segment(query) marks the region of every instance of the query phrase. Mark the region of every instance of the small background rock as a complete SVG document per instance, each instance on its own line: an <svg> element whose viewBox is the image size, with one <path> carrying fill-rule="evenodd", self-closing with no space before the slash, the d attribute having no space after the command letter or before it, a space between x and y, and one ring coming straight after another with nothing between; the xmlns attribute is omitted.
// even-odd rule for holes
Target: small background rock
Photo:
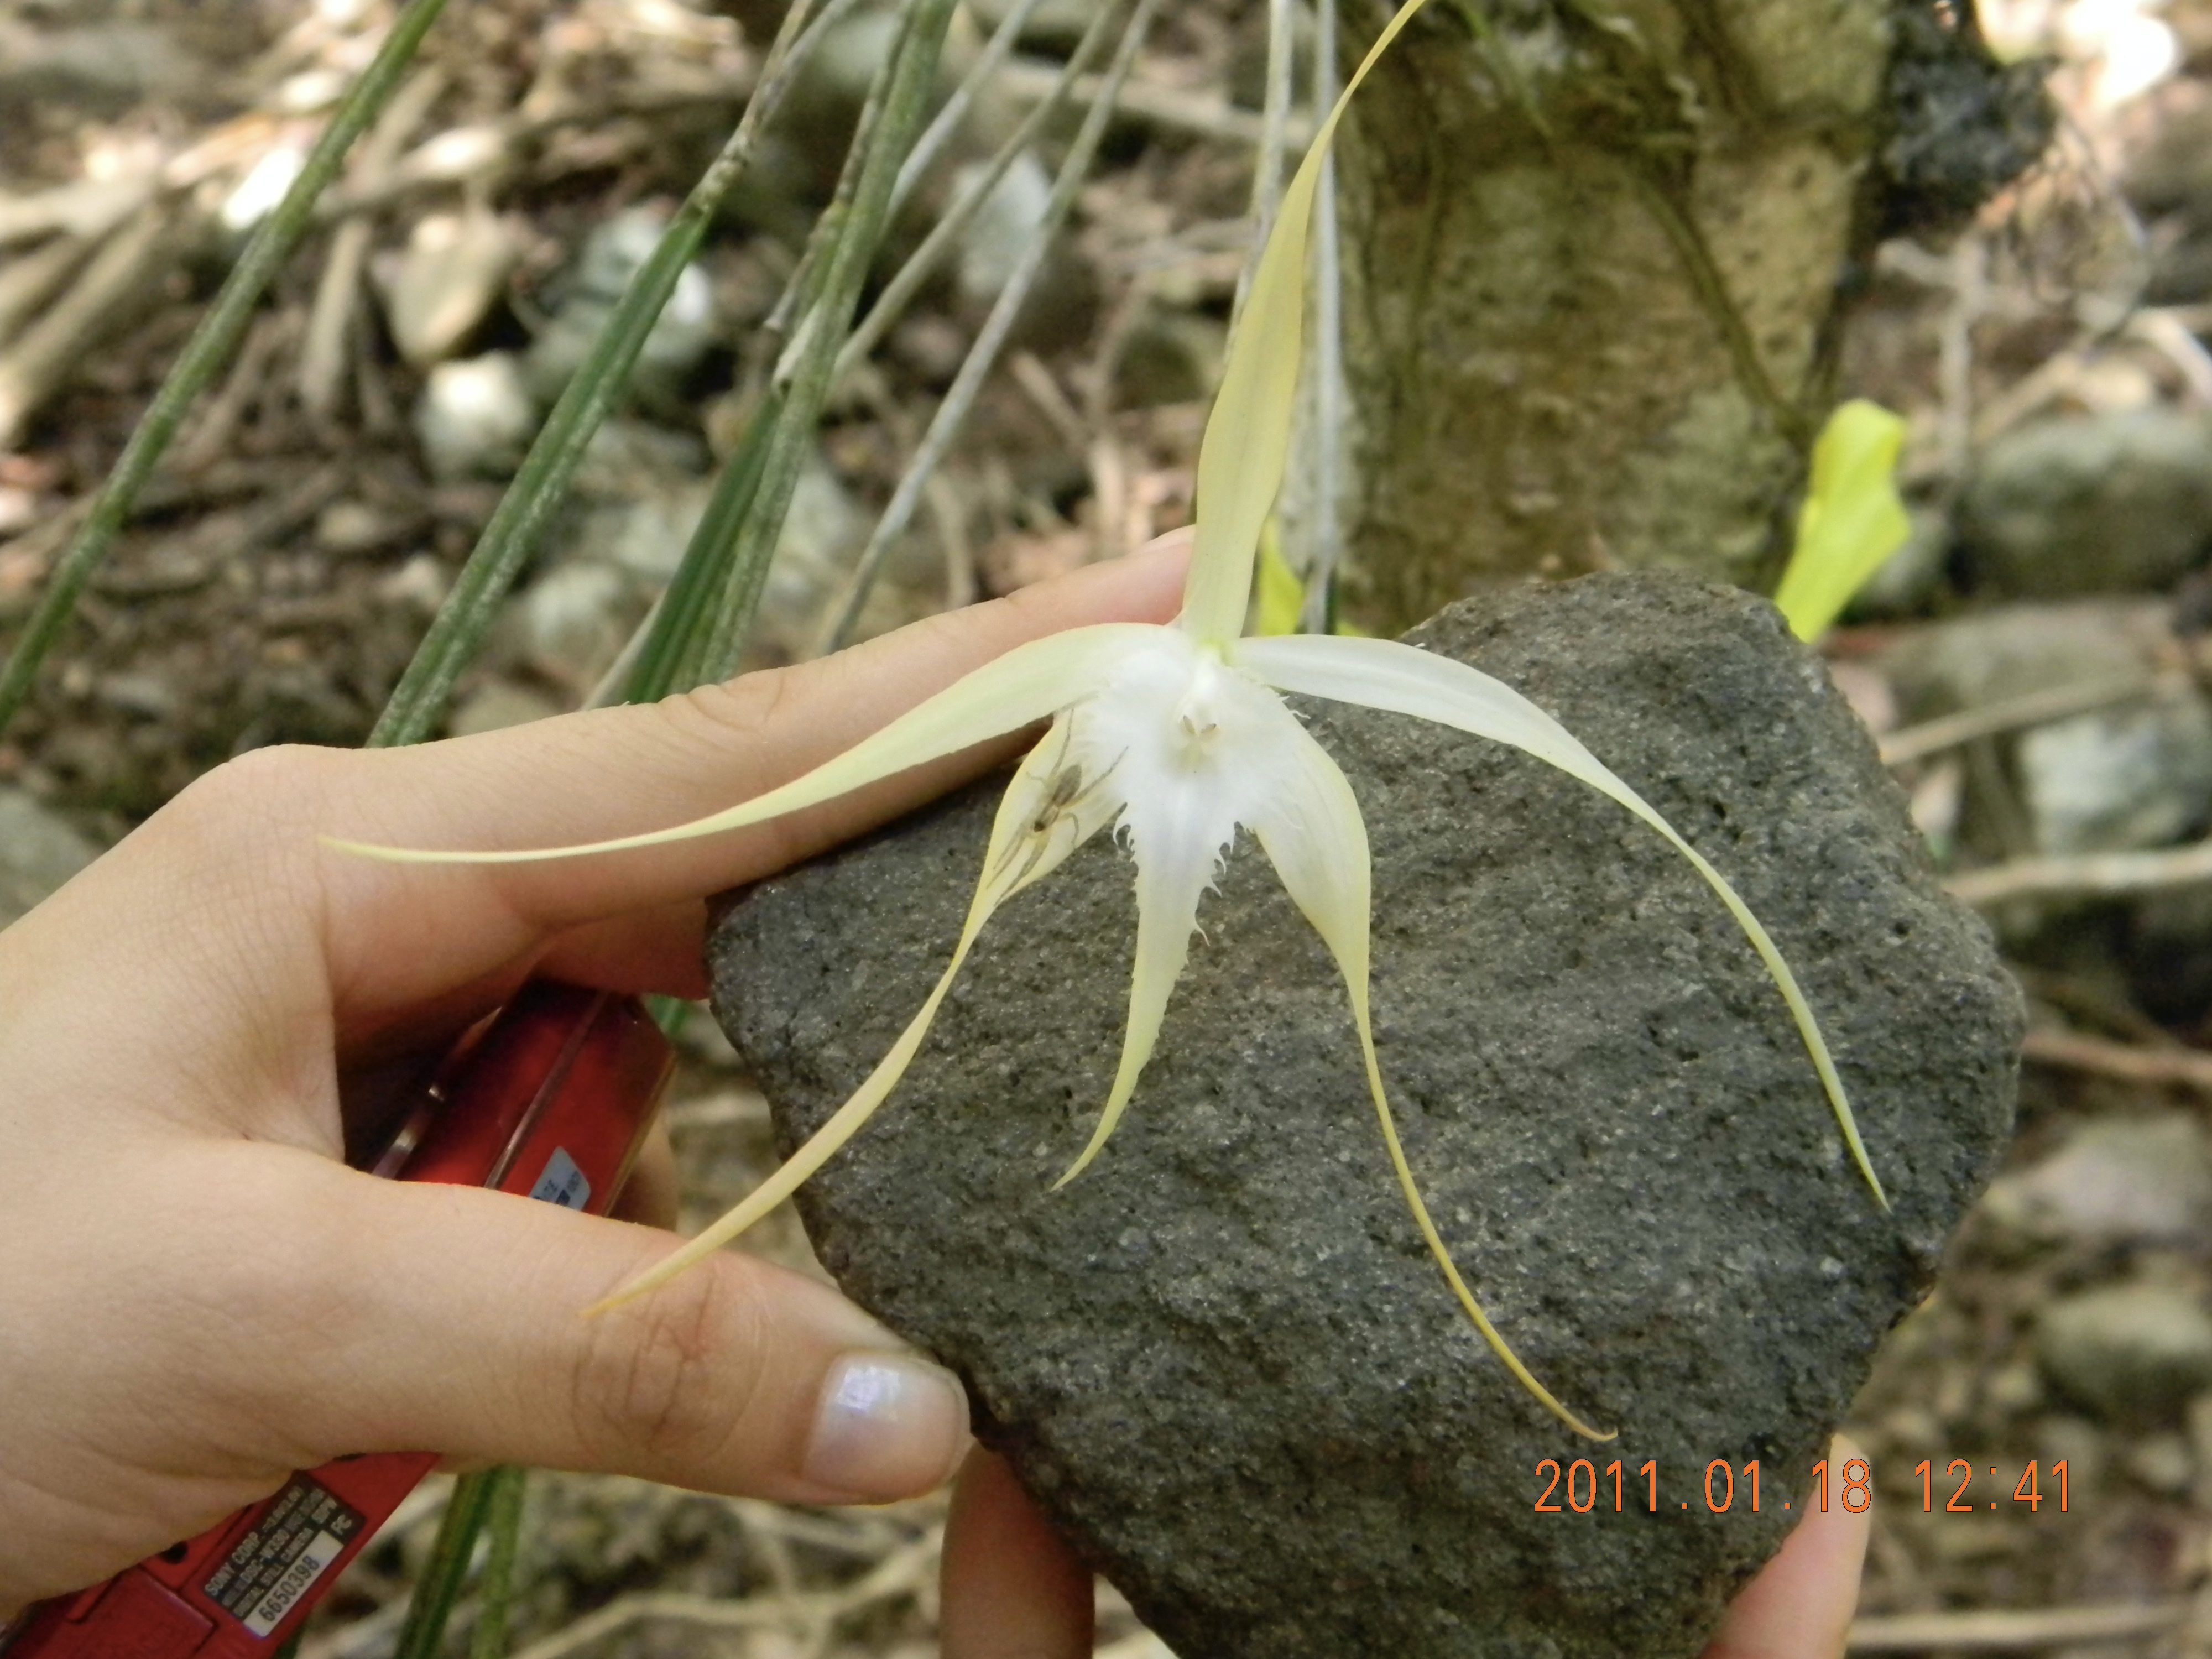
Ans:
<svg viewBox="0 0 2212 1659"><path fill-rule="evenodd" d="M1960 533L1975 585L1995 596L2032 599L2166 587L2212 552L2212 417L2150 408L2042 422L2007 433L1982 454L1967 483L1960 511Z"/></svg>

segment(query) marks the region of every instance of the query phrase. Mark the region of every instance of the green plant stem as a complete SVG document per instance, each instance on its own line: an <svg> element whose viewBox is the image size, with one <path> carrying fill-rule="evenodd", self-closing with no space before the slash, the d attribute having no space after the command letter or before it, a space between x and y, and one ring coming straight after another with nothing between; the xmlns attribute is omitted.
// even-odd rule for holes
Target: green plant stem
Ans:
<svg viewBox="0 0 2212 1659"><path fill-rule="evenodd" d="M740 526L756 496L771 436L779 423L783 400L782 392L771 388L763 398L718 478L678 569L648 626L647 635L625 695L628 702L649 702L702 682L714 597L723 584L722 556L735 545Z"/></svg>
<svg viewBox="0 0 2212 1659"><path fill-rule="evenodd" d="M404 744L425 738L441 718L458 676L472 660L501 603L562 503L592 437L613 405L663 308L729 191L751 160L761 132L823 29L807 21L810 8L795 5L783 21L738 127L677 212L651 257L635 274L583 363L555 405L368 738L368 747Z"/></svg>
<svg viewBox="0 0 2212 1659"><path fill-rule="evenodd" d="M501 1466L490 1471L484 1526L489 1535L489 1551L479 1583L477 1617L471 1637L470 1659L504 1659L508 1647L508 1628L514 1589L527 1471L518 1466Z"/></svg>
<svg viewBox="0 0 2212 1659"><path fill-rule="evenodd" d="M1044 258L1081 187L1114 111L1116 100L1157 10L1158 0L1138 0L1096 100L1091 105L1056 179L1043 215L933 420L850 576L820 645L825 653L848 642L892 543L903 532L925 488L980 392L1043 264Z"/></svg>
<svg viewBox="0 0 2212 1659"><path fill-rule="evenodd" d="M768 443L784 407L788 367L781 349L754 394L757 402L731 456L726 459L669 588L640 627L635 659L621 676L620 701L650 701L702 682L709 657L714 596L726 581L727 559L757 490ZM820 292L825 259L849 220L852 201L878 126L896 52L896 43L868 91L830 200L817 217L792 274L759 332L763 341L787 347L793 318L807 314Z"/></svg>
<svg viewBox="0 0 2212 1659"><path fill-rule="evenodd" d="M307 155L298 178L252 239L139 422L95 500L84 525L64 554L0 674L0 731L14 718L88 584L127 520L140 492L174 437L187 410L236 348L269 284L314 222L317 199L337 174L354 141L375 120L446 0L411 0Z"/></svg>
<svg viewBox="0 0 2212 1659"><path fill-rule="evenodd" d="M437 1659L441 1650L445 1630L463 1588L477 1540L489 1511L499 1469L465 1474L457 1480L427 1565L416 1584L394 1651L394 1659Z"/></svg>
<svg viewBox="0 0 2212 1659"><path fill-rule="evenodd" d="M795 359L762 463L762 474L752 504L738 526L711 629L702 679L719 679L733 672L741 656L799 474L817 441L817 429L830 388L836 351L849 328L862 286L882 237L899 161L910 148L935 77L937 58L956 0L915 0L902 19L902 34L890 64L881 125L862 165L850 216L828 261L820 294L793 342Z"/></svg>

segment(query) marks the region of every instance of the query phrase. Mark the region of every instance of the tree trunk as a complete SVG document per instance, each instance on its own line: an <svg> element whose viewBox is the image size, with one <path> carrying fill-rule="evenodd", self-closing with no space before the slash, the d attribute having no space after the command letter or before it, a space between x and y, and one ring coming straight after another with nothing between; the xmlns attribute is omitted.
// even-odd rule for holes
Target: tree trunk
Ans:
<svg viewBox="0 0 2212 1659"><path fill-rule="evenodd" d="M1972 25L1872 0L1437 0L1382 64L1356 106L1340 173L1353 478L1346 512L1345 613L1368 628L1394 632L1484 582L1614 567L1671 567L1756 587L1771 582L1784 552L1812 439L1829 405L1840 291L1884 231L1970 209L2041 148L2040 88L1990 61ZM1346 0L1348 44L1370 40L1387 11L1381 0Z"/></svg>

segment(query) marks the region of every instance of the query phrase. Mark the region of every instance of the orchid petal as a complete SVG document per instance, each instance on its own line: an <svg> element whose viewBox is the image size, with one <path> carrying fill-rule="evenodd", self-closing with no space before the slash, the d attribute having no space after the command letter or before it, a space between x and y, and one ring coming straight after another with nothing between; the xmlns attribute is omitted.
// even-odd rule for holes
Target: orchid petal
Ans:
<svg viewBox="0 0 2212 1659"><path fill-rule="evenodd" d="M1310 222L1322 164L1346 105L1380 56L1425 0L1407 0L1382 31L1323 122L1280 202L1277 218L1260 257L1203 437L1197 471L1197 528L1180 624L1199 640L1221 644L1238 636L1243 626L1258 538L1285 472L1303 343L1305 258Z"/></svg>
<svg viewBox="0 0 2212 1659"><path fill-rule="evenodd" d="M1200 896L1215 876L1225 838L1212 805L1194 791L1176 791L1159 809L1146 815L1144 837L1134 842L1139 926L1123 1047L1109 1097L1088 1144L1054 1185L1055 1189L1073 1180L1095 1158L1115 1127L1154 1048L1166 1007L1187 962Z"/></svg>
<svg viewBox="0 0 2212 1659"><path fill-rule="evenodd" d="M1372 1033L1369 985L1371 864L1365 827L1354 793L1339 766L1305 730L1292 721L1295 738L1284 739L1298 758L1283 775L1283 786L1261 803L1247 820L1293 900L1327 945L1345 978L1370 1095L1395 1176L1422 1237L1467 1314L1508 1370L1559 1420L1577 1433L1596 1441L1613 1438L1583 1422L1539 1382L1492 1323L1459 1272L1422 1198L1401 1142L1382 1079Z"/></svg>
<svg viewBox="0 0 2212 1659"><path fill-rule="evenodd" d="M1090 1141L1054 1187L1073 1180L1097 1156L1116 1126L1154 1048L1166 1007L1186 963L1200 896L1211 883L1234 837L1240 808L1254 789L1253 765L1267 763L1273 738L1268 716L1297 726L1279 700L1245 677L1230 673L1182 636L1164 629L1155 647L1133 655L1097 698L1079 711L1076 729L1080 750L1093 768L1109 769L1135 868L1139 925L1123 1047L1109 1095Z"/></svg>
<svg viewBox="0 0 2212 1659"><path fill-rule="evenodd" d="M716 1222L641 1275L585 1311L593 1316L662 1285L748 1230L789 1196L865 1125L900 1082L917 1053L969 951L994 913L1006 899L1048 874L1105 821L1106 813L1078 805L1073 816L1075 834L1061 834L1070 817L1055 797L1064 764L1067 716L1064 715L1025 758L1000 801L978 883L951 959L921 1009L860 1087L773 1176Z"/></svg>
<svg viewBox="0 0 2212 1659"><path fill-rule="evenodd" d="M1150 623L1103 623L1072 629L1019 645L927 699L844 752L799 777L732 808L666 830L594 842L545 849L479 852L423 851L325 838L334 847L394 862L491 864L533 861L647 847L749 826L836 798L884 777L1004 734L1064 709L1092 691L1134 646L1165 630Z"/></svg>
<svg viewBox="0 0 2212 1659"><path fill-rule="evenodd" d="M1238 641L1232 659L1237 665L1283 691L1311 695L1428 720L1521 749L1605 794L1652 827L1688 860L1725 905L1763 962L1790 1012L1855 1163L1880 1204L1889 1205L1858 1131L1844 1086L1808 1001L1769 934L1726 879L1655 810L1547 714L1504 683L1455 660L1390 641L1313 635Z"/></svg>

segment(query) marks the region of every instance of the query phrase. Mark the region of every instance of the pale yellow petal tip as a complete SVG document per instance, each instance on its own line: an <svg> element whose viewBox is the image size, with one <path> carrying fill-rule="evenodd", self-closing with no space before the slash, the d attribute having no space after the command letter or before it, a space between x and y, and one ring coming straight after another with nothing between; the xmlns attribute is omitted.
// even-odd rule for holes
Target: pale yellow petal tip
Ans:
<svg viewBox="0 0 2212 1659"><path fill-rule="evenodd" d="M1103 1145L1103 1141L1098 1141L1085 1148L1064 1173L1051 1184L1048 1191L1057 1192L1065 1188L1085 1170L1095 1159Z"/></svg>
<svg viewBox="0 0 2212 1659"><path fill-rule="evenodd" d="M596 1319L660 1287L696 1262L689 1249L677 1253L581 1310L579 1317L586 1320Z"/></svg>

